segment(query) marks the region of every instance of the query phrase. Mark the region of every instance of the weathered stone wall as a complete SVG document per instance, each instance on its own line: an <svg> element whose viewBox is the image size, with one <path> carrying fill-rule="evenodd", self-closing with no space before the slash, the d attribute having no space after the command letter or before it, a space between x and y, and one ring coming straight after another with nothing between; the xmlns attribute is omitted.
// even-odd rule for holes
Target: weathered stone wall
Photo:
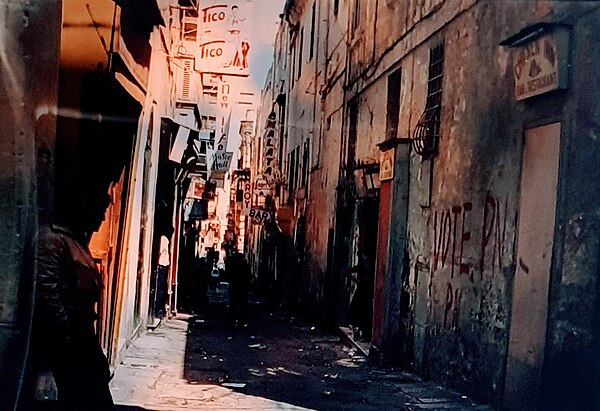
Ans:
<svg viewBox="0 0 600 411"><path fill-rule="evenodd" d="M306 260L303 272L304 288L304 302L310 311L321 312L326 304L331 302L332 283L335 275L328 271L328 256L331 257L333 236L331 232L334 228L340 158L341 140L344 129L344 90L346 47L344 40L347 28L347 9L340 4L337 16L334 15L333 2L317 2L316 20L317 24L315 51L312 72L307 74L312 76L311 86L315 86L315 116L311 141L311 155L308 194L308 200L306 204ZM306 12L310 18L311 9L306 7Z"/></svg>
<svg viewBox="0 0 600 411"><path fill-rule="evenodd" d="M337 194L340 165L348 161L348 103L358 103L358 131L353 159L369 163L380 156L376 144L385 139L387 75L401 68L400 116L397 137L410 137L425 107L430 47L445 44L442 120L439 153L432 161L411 153L408 201L408 281L403 286L405 300L390 302L389 307L405 310L405 339L398 348L399 355L410 358L415 369L427 377L481 399L498 403L502 402L511 317L524 130L553 122L561 122L561 147L553 259L550 277L549 315L544 374L545 391L542 396L549 404L564 404L566 409L584 409L598 399L598 354L591 348L598 344L599 327L598 266L600 258L598 188L589 183L597 180L599 80L597 66L600 56L593 45L600 35L598 6L592 2L503 2L479 0L415 1L401 2L374 0L361 2L360 21L352 28L352 6L344 4L337 19L330 14L317 20L328 21L328 42L319 45L316 79L322 102L313 121L311 171L307 205L307 262L308 296L316 302L327 298L324 274L331 265L327 248L340 204ZM572 27L570 84L568 90L520 102L515 101L511 51L499 44L525 27L541 22L565 23ZM288 123L299 129L307 127L309 100L297 95ZM356 250L359 212L355 208L353 225L344 230L347 250ZM393 248L404 242L393 236L389 239L392 259L404 253ZM295 85L294 94L314 83L307 79ZM310 15L310 7L305 7L302 16ZM315 135L321 137L315 152ZM395 264L395 271L406 269Z"/></svg>
<svg viewBox="0 0 600 411"><path fill-rule="evenodd" d="M563 112L547 107L562 102L554 96L533 104L515 102L513 94L513 82L508 51L497 45L505 38L533 22L568 14L562 4L556 10L535 4L513 4L482 2L446 26L443 31L412 53L417 68L403 85L412 91L410 115L413 120L423 108L425 99L416 89L426 90L428 48L443 39L445 43L444 84L440 154L434 159L432 187L428 183L429 163L413 155L410 202L409 249L412 272L416 368L431 378L486 400L497 401L501 398L504 378L504 364L507 347L515 253L523 129L528 125L556 119L566 125L571 123L568 108ZM570 319L549 329L555 329L554 344L562 347L567 335L583 335L574 346L581 348L591 344L591 320L587 322L587 333L577 330L572 318L583 319L566 307L579 299L584 288L589 292L594 289L595 271L590 265L598 264L596 242L588 237L589 252L585 254L585 266L568 261L574 245L578 248L582 245L567 234L563 262L558 251L554 265L575 276L567 267L574 263L582 267L579 278L567 287L558 286L559 299L554 313ZM576 226L581 213L595 214L596 192L587 190L584 202L580 194L562 196L577 203L575 212L565 217ZM563 187L581 187L581 173L566 170L562 160L561 177ZM581 76L573 72L575 83L594 76L584 70ZM574 127L563 133L563 142L573 138ZM430 190L432 207L424 206ZM594 313L593 297L589 303L590 313ZM584 158L594 158L588 147L587 154ZM569 96L570 102L578 99L574 96ZM583 135L578 128L575 135Z"/></svg>
<svg viewBox="0 0 600 411"><path fill-rule="evenodd" d="M400 25L377 24L377 52L371 58L369 44L357 38L351 45L351 86L360 106L357 158L368 158L384 135L386 75L393 67L402 67L402 81L399 137L409 136L425 106L429 49L444 41L445 51L441 142L438 155L432 163L412 153L409 205L410 310L413 314L415 368L429 377L483 399L497 401L501 398L504 381L504 365L507 348L515 254L523 130L531 125L563 120L563 127L571 123L569 111L575 111L580 122L585 119L580 145L589 144L594 131L592 109L596 104L591 91L579 99L587 102L588 110L578 110L570 103L560 110L561 99L553 95L533 104L515 102L510 53L498 43L526 26L539 21L574 21L590 9L589 4L571 6L559 3L448 2L432 5L433 16L399 8L388 14L381 12L378 19L390 19L393 12ZM595 297L587 302L587 316L574 315L572 309L584 292L597 288L593 265L597 263L597 245L590 235L596 225L596 193L589 190L585 194L564 194L576 204L565 206L568 225L564 250L557 253L555 267L578 266L578 271L562 269L568 283L567 287L556 286L554 315L562 320L551 326L555 337L550 350L576 352L575 347L588 347L593 340L594 324L591 318L598 308ZM580 179L595 152L587 150L587 156L577 155L577 171L561 168L562 186L583 189ZM582 84L592 84L596 75L587 71L593 68L589 53L581 62L581 74L572 74ZM593 38L592 23L582 24L581 33L573 32L579 40ZM367 26L375 18L372 10L361 24L362 38L369 38ZM571 138L575 125L563 133L563 140ZM588 251L582 252L578 237L582 238ZM574 262L559 261L562 253ZM580 96L569 95L569 101L575 101ZM372 69L370 61L380 65ZM407 18L412 24L402 26Z"/></svg>
<svg viewBox="0 0 600 411"><path fill-rule="evenodd" d="M598 234L600 227L600 187L595 182L600 179L598 160L600 156L600 143L597 137L600 132L600 74L598 67L600 52L597 47L592 46L600 36L600 10L589 13L582 7L580 18L567 17L573 24L571 35L571 85L564 108L563 152L559 185L558 226L559 232L555 249L556 263L551 284L549 322L546 356L546 378L542 404L567 410L584 409L597 409L600 405L600 361L598 351L600 332L600 242Z"/></svg>
<svg viewBox="0 0 600 411"><path fill-rule="evenodd" d="M416 84L410 88L426 91L427 69L430 48L443 41L445 45L442 122L439 155L433 160L432 171L414 154L412 168L421 179L411 186L411 214L409 219L410 259L416 286L415 341L417 366L433 379L487 399L499 398L503 384L503 364L506 348L513 266L522 137L522 125L512 97L512 76L505 53L498 45L507 27L497 22L503 20L502 9L489 4L481 3L444 28L443 32L414 51L418 69L413 74ZM417 118L424 108L425 96L416 99L414 94L411 106L412 118ZM429 172L433 172L432 183L429 187ZM424 200L431 195L431 207Z"/></svg>

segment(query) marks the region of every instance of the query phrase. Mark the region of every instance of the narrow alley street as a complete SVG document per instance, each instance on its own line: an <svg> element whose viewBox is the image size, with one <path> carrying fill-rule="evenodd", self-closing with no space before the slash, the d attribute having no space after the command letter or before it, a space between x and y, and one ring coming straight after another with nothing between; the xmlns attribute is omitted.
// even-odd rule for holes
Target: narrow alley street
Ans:
<svg viewBox="0 0 600 411"><path fill-rule="evenodd" d="M320 332L318 328L276 310L271 310L263 303L255 299L250 303L248 327L234 330L227 322L226 295L217 293L212 296L209 309L202 315L179 314L156 329L138 337L127 352L126 360L118 366L111 384L112 393L120 411L213 409L218 410L302 410L306 409L383 410L399 409L416 410L458 409L463 410L492 410L485 406L478 406L460 395L420 380L415 376L397 369L371 366L357 349L344 344L337 335Z"/></svg>
<svg viewBox="0 0 600 411"><path fill-rule="evenodd" d="M0 261L0 411L116 411L157 411L202 410L437 410L600 411L600 46L600 1L516 0L0 0Z"/></svg>

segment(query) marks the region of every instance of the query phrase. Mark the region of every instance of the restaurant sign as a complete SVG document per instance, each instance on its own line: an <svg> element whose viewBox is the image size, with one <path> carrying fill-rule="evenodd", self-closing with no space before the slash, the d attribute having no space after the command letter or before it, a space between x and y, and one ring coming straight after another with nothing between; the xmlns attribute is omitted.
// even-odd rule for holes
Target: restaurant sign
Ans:
<svg viewBox="0 0 600 411"><path fill-rule="evenodd" d="M513 57L513 71L515 83L515 95L517 100L522 100L556 90L566 88L567 84L568 56L568 33L563 31L554 31L514 48Z"/></svg>

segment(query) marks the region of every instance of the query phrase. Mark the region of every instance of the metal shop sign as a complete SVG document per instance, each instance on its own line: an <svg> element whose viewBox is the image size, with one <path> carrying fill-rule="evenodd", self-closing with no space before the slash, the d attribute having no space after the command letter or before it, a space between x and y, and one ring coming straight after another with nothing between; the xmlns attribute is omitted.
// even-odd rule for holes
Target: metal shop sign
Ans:
<svg viewBox="0 0 600 411"><path fill-rule="evenodd" d="M556 90L566 88L568 64L568 33L563 31L557 31L532 40L515 48L513 54L513 69L515 85L515 95L517 100L522 100Z"/></svg>
<svg viewBox="0 0 600 411"><path fill-rule="evenodd" d="M252 208L251 207L249 214L253 221L257 223L263 224L271 221L272 219L272 214L269 212L263 210Z"/></svg>
<svg viewBox="0 0 600 411"><path fill-rule="evenodd" d="M186 197L187 198L191 198L200 200L204 191L205 185L205 180L198 176L192 176L191 180Z"/></svg>
<svg viewBox="0 0 600 411"><path fill-rule="evenodd" d="M265 129L264 140L264 167L263 174L268 175L273 175L273 165L275 158L275 141L276 113L272 111L268 116Z"/></svg>
<svg viewBox="0 0 600 411"><path fill-rule="evenodd" d="M234 152L216 152L214 158L212 170L216 172L225 172L229 170L232 160Z"/></svg>
<svg viewBox="0 0 600 411"><path fill-rule="evenodd" d="M271 184L269 176L263 174L259 174L255 177L253 190L255 195L264 197L271 194Z"/></svg>
<svg viewBox="0 0 600 411"><path fill-rule="evenodd" d="M394 155L395 151L393 148L388 150L380 152L380 166L379 177L380 181L385 181L393 179L394 175Z"/></svg>
<svg viewBox="0 0 600 411"><path fill-rule="evenodd" d="M252 202L253 193L252 186L252 181L243 181L242 208L242 215L248 216L250 213Z"/></svg>

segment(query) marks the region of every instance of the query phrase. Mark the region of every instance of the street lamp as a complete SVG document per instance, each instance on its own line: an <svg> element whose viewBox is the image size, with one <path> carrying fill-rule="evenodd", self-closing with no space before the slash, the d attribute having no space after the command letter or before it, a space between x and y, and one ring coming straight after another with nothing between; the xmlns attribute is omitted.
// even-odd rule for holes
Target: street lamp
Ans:
<svg viewBox="0 0 600 411"><path fill-rule="evenodd" d="M381 185L379 175L379 162L374 163L358 164L353 170L354 185L355 191L355 196L358 198L372 198L377 197Z"/></svg>

